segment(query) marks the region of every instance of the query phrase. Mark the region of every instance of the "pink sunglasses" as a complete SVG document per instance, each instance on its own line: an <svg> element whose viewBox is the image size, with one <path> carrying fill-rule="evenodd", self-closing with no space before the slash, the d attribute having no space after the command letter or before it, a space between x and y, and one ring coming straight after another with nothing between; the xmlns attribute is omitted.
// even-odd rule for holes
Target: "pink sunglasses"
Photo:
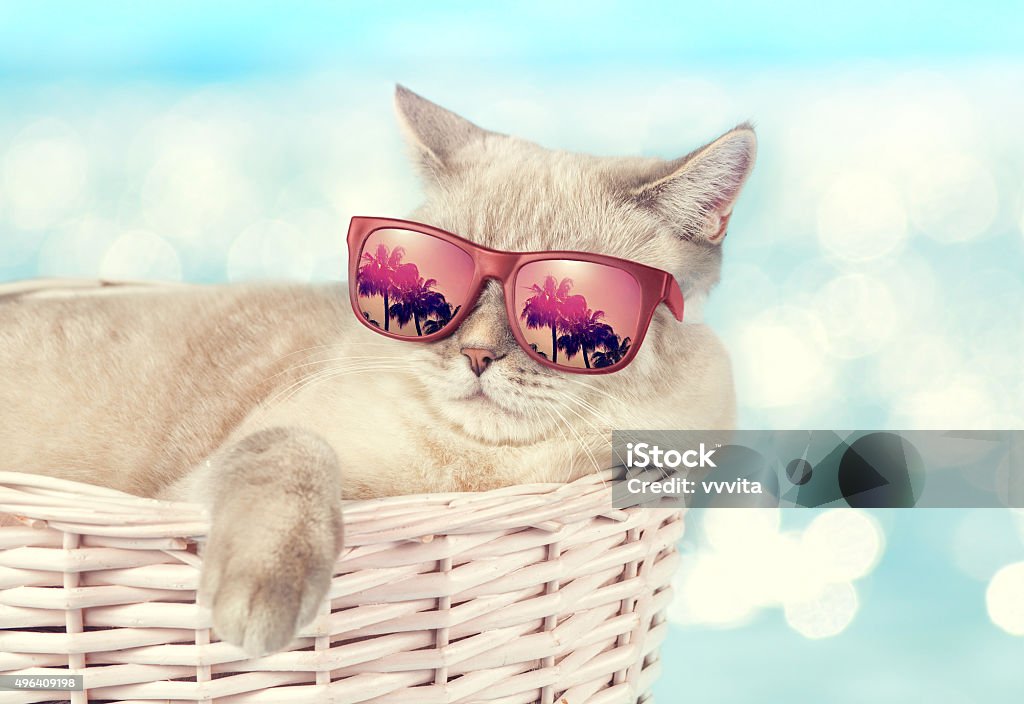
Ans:
<svg viewBox="0 0 1024 704"><path fill-rule="evenodd" d="M672 274L643 264L604 255L573 251L506 252L483 247L439 228L400 219L353 217L348 232L350 300L356 316L367 327L390 338L428 343L449 336L472 310L487 279L502 281L510 328L522 349L541 365L567 372L598 374L621 370L636 356L658 304L665 302L678 321L683 320L684 298Z"/></svg>

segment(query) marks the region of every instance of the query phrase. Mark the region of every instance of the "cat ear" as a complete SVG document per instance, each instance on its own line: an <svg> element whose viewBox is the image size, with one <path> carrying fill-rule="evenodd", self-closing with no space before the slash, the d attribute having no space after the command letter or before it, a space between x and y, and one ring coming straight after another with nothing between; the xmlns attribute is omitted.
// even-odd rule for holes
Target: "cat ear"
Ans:
<svg viewBox="0 0 1024 704"><path fill-rule="evenodd" d="M414 149L424 168L430 173L438 173L451 165L452 157L463 147L474 142L481 141L488 135L493 133L483 129L456 114L433 103L401 85L396 85L395 105L399 120L407 140Z"/></svg>
<svg viewBox="0 0 1024 704"><path fill-rule="evenodd" d="M756 138L752 125L744 123L710 143L679 159L663 163L640 178L640 183L629 188L630 198L639 206L653 211L674 225L682 238L718 245L723 241L735 201L753 166L756 154Z"/></svg>

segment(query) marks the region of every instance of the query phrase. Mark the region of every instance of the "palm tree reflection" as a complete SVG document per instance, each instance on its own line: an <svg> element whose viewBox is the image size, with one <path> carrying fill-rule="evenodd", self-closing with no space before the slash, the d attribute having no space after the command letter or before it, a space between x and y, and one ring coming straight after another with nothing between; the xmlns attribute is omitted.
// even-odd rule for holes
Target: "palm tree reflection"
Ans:
<svg viewBox="0 0 1024 704"><path fill-rule="evenodd" d="M558 363L560 350L569 361L581 354L585 368L605 368L614 366L624 360L630 350L631 337L621 338L607 320L605 311L591 309L584 295L572 293L573 280L569 278L558 279L549 273L539 282L526 287L533 295L526 299L520 316L528 329L549 329L551 341L549 350L542 350L537 343L529 343L530 348L542 358ZM383 330L390 331L390 324L393 319L400 330L412 323L416 336L430 335L439 332L457 316L463 306L451 304L437 288L439 283L436 279L422 277L417 263L403 262L406 252L401 246L390 248L381 242L372 253L363 252L357 275L358 297L366 298L383 297ZM379 328L381 324L364 310L363 315L369 324Z"/></svg>
<svg viewBox="0 0 1024 704"><path fill-rule="evenodd" d="M363 263L357 272L357 288L359 297L371 298L380 295L383 299L384 330L389 332L392 319L402 328L412 322L417 336L435 333L449 323L460 310L461 306L452 306L441 292L436 290L438 283L437 279L421 277L417 264L402 261L406 252L401 246L390 249L383 243L377 246L374 254L364 252L361 259ZM380 324L371 319L368 311L363 311L364 318L378 328Z"/></svg>

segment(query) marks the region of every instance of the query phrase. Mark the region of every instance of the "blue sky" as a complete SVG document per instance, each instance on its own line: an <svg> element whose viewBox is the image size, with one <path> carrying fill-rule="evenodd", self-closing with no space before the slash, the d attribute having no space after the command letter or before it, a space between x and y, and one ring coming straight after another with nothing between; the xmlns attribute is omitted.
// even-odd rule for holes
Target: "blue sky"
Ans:
<svg viewBox="0 0 1024 704"><path fill-rule="evenodd" d="M228 79L270 72L317 70L365 64L400 66L414 56L442 65L471 61L479 65L589 66L618 63L701 66L815 63L869 58L954 60L969 57L1020 57L1024 32L1024 6L1017 2L895 3L878 0L840 4L810 2L638 3L610 2L404 2L352 3L306 2L296 6L265 2L51 2L6 2L0 3L0 76L28 80L73 76L111 79L145 76L184 80Z"/></svg>

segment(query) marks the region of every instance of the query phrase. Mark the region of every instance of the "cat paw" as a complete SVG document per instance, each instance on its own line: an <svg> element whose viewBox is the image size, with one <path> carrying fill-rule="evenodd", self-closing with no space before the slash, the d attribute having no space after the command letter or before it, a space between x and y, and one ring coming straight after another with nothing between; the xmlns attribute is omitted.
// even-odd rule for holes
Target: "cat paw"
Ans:
<svg viewBox="0 0 1024 704"><path fill-rule="evenodd" d="M212 523L208 542L202 551L203 565L197 601L212 610L213 632L222 640L239 646L251 655L263 655L283 649L294 639L298 630L311 622L328 590L336 558L343 544L340 473L333 450L319 436L295 429L273 428L249 435L210 465Z"/></svg>
<svg viewBox="0 0 1024 704"><path fill-rule="evenodd" d="M287 549L267 551L228 550L212 541L204 559L198 603L211 609L213 630L218 639L238 646L251 656L265 655L282 650L294 640L298 631L313 620L329 588L333 561L318 563L290 555L290 559L275 559L274 555L287 554Z"/></svg>

